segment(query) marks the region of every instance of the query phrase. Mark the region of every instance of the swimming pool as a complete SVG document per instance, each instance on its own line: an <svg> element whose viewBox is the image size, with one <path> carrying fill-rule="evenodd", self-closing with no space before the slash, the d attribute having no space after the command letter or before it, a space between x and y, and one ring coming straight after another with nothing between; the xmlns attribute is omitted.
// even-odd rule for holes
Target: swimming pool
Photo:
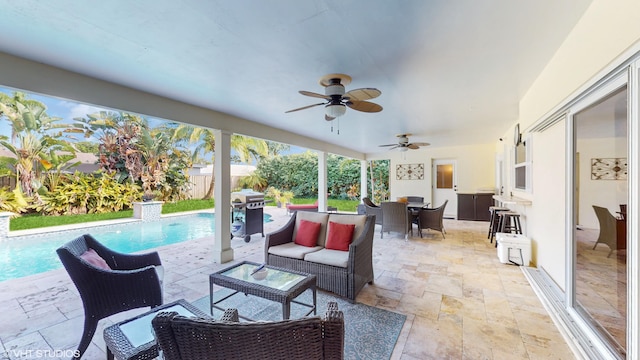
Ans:
<svg viewBox="0 0 640 360"><path fill-rule="evenodd" d="M215 218L213 213L201 214L166 217L154 222L134 222L112 225L107 225L50 233L44 233L26 236L12 237L0 242L0 281L22 277L61 268L62 266L55 250L65 243L83 234L89 233L106 246L118 252L130 253L214 235ZM270 215L264 214L265 222L270 222Z"/></svg>

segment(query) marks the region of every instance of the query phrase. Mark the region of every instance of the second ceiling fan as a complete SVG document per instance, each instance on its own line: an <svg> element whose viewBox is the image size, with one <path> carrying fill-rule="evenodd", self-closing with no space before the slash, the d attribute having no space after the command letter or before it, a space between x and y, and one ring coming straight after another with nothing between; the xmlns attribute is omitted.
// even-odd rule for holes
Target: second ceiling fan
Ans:
<svg viewBox="0 0 640 360"><path fill-rule="evenodd" d="M418 142L410 143L408 137L413 134L408 133L403 134L399 134L395 136L398 137L398 143L392 144L378 145L381 147L390 147L389 150L398 149L399 151L416 150L423 146L428 146L431 144L424 142Z"/></svg>
<svg viewBox="0 0 640 360"><path fill-rule="evenodd" d="M352 80L349 75L341 74L329 74L320 78L319 83L325 87L325 95L303 90L299 91L300 94L307 96L325 99L325 102L309 105L284 112L287 113L293 112L321 105L325 105L325 120L330 121L345 114L347 107L357 111L368 112L380 112L383 106L367 101L377 97L381 94L380 90L373 88L363 88L355 89L345 92L344 85L348 85Z"/></svg>

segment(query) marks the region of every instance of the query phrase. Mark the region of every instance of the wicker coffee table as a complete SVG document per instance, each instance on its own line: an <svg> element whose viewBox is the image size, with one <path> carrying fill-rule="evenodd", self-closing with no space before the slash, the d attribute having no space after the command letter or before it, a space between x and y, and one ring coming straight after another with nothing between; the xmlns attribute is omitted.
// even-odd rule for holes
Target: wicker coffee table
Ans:
<svg viewBox="0 0 640 360"><path fill-rule="evenodd" d="M154 359L159 356L158 347L153 332L151 321L158 313L163 311L170 312L174 311L183 316L194 316L204 318L209 318L210 316L185 300L183 299L156 307L147 312L135 317L107 327L104 331L104 338L107 348L107 359L113 360L115 356L119 360L137 360Z"/></svg>
<svg viewBox="0 0 640 360"><path fill-rule="evenodd" d="M314 275L277 267L265 266L268 270L265 278L260 280L254 278L251 274L260 264L245 261L211 274L210 279L210 303L212 314L214 308L222 311L226 310L216 305L219 303L238 293L256 296L282 304L283 319L289 319L291 302L311 308L306 315L316 314L316 276ZM214 284L236 291L217 301L213 301L213 294ZM313 294L313 304L306 304L293 300L308 289L311 289ZM252 319L239 315L243 319L253 321Z"/></svg>

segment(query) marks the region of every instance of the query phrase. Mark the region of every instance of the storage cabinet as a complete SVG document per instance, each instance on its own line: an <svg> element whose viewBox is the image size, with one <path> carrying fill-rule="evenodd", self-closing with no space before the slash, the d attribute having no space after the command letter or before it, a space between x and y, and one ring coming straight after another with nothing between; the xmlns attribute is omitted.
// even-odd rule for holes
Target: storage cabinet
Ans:
<svg viewBox="0 0 640 360"><path fill-rule="evenodd" d="M489 221L490 219L489 207L493 205L493 193L458 193L458 203L457 216L458 220L466 220Z"/></svg>

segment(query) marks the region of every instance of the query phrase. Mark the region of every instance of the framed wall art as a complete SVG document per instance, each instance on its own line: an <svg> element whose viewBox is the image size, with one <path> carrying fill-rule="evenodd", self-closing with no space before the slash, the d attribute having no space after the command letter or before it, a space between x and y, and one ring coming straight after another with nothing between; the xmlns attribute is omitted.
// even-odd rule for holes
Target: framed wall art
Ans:
<svg viewBox="0 0 640 360"><path fill-rule="evenodd" d="M424 180L424 164L400 164L396 166L396 180Z"/></svg>
<svg viewBox="0 0 640 360"><path fill-rule="evenodd" d="M627 180L627 158L591 158L591 180Z"/></svg>

